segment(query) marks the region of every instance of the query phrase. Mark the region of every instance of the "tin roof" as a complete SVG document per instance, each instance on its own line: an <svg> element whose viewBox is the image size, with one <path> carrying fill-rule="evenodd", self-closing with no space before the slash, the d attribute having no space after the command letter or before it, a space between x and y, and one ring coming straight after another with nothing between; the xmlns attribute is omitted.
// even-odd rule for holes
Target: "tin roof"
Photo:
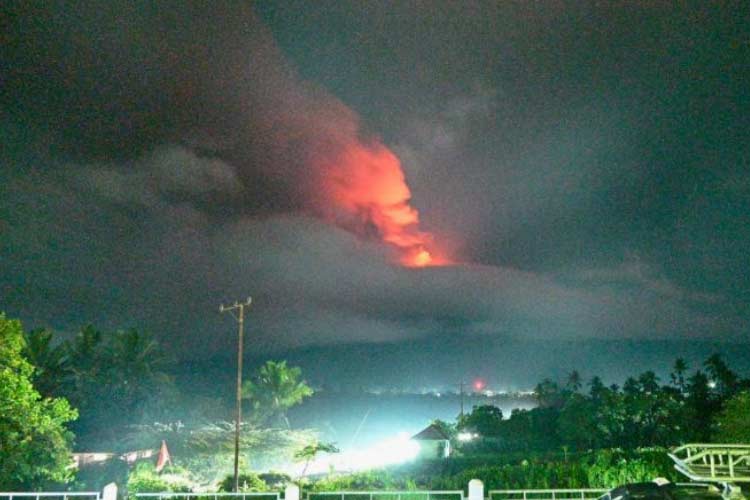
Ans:
<svg viewBox="0 0 750 500"><path fill-rule="evenodd" d="M415 435L410 439L414 440L449 440L449 438L436 424L432 424Z"/></svg>

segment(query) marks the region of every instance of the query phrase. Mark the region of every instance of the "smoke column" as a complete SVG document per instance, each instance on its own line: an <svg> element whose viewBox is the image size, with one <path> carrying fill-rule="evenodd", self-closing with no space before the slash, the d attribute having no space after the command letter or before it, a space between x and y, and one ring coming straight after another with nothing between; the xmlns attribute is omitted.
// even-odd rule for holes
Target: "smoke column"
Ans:
<svg viewBox="0 0 750 500"><path fill-rule="evenodd" d="M252 102L248 114L252 122L245 140L253 143L251 150L255 166L261 156L264 175L277 178L278 182L288 185L304 211L368 240L381 241L396 250L397 260L401 265L416 267L448 264L449 260L439 254L431 234L420 229L419 213L410 203L411 194L399 158L378 139L368 137L362 132L359 117L352 109L323 89L299 78L289 65L268 31L257 31L251 58L255 70L250 76L252 87L249 92Z"/></svg>
<svg viewBox="0 0 750 500"><path fill-rule="evenodd" d="M135 9L125 0L79 2L72 5L50 2L41 9L22 9L13 27L14 36L29 43L10 79L9 106L39 120L29 130L51 131L49 140L65 163L85 164L98 161L133 160L164 144L177 143L202 155L216 157L231 165L243 187L235 203L235 193L220 193L209 205L229 204L228 212L244 216L258 216L270 212L305 212L371 241L380 241L394 248L400 264L418 266L439 264L431 235L419 229L419 214L410 204L410 193L398 158L379 141L362 132L359 117L341 101L317 85L300 78L254 10L251 2L183 2L171 9Z"/></svg>

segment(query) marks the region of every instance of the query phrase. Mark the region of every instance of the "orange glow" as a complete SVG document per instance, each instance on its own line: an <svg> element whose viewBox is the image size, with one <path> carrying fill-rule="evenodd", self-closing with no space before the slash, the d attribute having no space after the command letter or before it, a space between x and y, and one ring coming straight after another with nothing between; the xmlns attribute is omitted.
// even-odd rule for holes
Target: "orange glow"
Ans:
<svg viewBox="0 0 750 500"><path fill-rule="evenodd" d="M323 204L325 215L338 224L366 237L379 239L397 250L399 263L410 268L449 264L448 259L437 259L433 257L434 242L431 234L419 229L419 212L410 205L411 192L406 182L400 162L394 153L380 143L365 144L356 141L340 149L337 154L330 154L322 158L313 158L312 161L316 167L313 171L320 174L319 184L320 194L327 203Z"/></svg>
<svg viewBox="0 0 750 500"><path fill-rule="evenodd" d="M421 267L426 266L430 264L432 260L432 256L427 250L421 249L414 257L412 260L412 264L417 267Z"/></svg>

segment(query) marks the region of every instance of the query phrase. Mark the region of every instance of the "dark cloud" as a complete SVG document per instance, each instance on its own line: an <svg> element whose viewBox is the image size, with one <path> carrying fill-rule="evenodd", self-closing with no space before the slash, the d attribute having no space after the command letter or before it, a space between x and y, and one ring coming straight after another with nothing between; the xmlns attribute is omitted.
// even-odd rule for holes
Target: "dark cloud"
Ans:
<svg viewBox="0 0 750 500"><path fill-rule="evenodd" d="M251 322L255 349L268 350L309 344L405 340L441 333L560 339L710 336L719 331L734 338L719 317L690 309L693 303L715 304L716 297L692 295L634 263L611 269L580 269L572 276L559 277L499 267L462 265L416 270L393 265L389 248L363 239L316 219L300 215L215 217L198 208L203 190L183 191L180 200L172 195L176 179L164 175L176 159L188 164L199 179L221 171L221 179L231 178L231 167L214 159L201 159L178 147L166 147L135 163L127 172L114 174L111 164L92 164L31 178L25 176L10 187L14 192L44 203L15 207L5 234L4 306L24 316L65 330L87 320L110 327L139 326L172 338L171 346L184 351L199 346L204 353L223 348L230 341L217 304L250 293L255 297ZM231 195L234 184L221 183Z"/></svg>
<svg viewBox="0 0 750 500"><path fill-rule="evenodd" d="M666 7L637 6L633 12L587 3L568 7L509 3L433 4L396 3L391 10L376 3L257 4L259 16L243 3L221 2L206 7L184 2L169 9L122 2L43 6L13 3L2 63L6 77L2 105L0 293L2 308L34 324L69 330L88 320L108 328L136 326L155 331L181 351L213 352L231 341L217 304L253 294L252 328L256 348L269 350L309 344L400 340L450 334L482 335L494 338L699 338L741 340L748 324L745 252L748 232L747 115L741 112L745 87L737 81L736 59L748 50L736 25L723 10L697 10L694 17ZM466 264L418 270L394 266L395 249L378 241L373 215L343 211L320 186L334 180L346 186L368 185L377 175L352 185L352 168L331 168L352 144L375 157L383 149L370 130L380 133L401 159L425 228Z"/></svg>

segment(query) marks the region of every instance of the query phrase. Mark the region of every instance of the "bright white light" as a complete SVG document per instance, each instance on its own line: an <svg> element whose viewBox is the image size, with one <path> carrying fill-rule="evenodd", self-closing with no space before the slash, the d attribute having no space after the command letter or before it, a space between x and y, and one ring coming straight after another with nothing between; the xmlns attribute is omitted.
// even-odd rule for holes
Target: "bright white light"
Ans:
<svg viewBox="0 0 750 500"><path fill-rule="evenodd" d="M716 384L717 385L715 381L709 381L708 383L708 387L712 389L716 388Z"/></svg>
<svg viewBox="0 0 750 500"><path fill-rule="evenodd" d="M457 437L459 441L465 442L470 441L476 437L475 434L473 434L469 432L460 432L462 433L458 433Z"/></svg>
<svg viewBox="0 0 750 500"><path fill-rule="evenodd" d="M332 469L338 471L351 471L372 469L407 462L416 458L421 450L418 443L409 439L409 434L401 433L394 437L386 439L366 449L349 450L333 455L326 455L316 460L308 466L306 473L313 474L326 472Z"/></svg>

